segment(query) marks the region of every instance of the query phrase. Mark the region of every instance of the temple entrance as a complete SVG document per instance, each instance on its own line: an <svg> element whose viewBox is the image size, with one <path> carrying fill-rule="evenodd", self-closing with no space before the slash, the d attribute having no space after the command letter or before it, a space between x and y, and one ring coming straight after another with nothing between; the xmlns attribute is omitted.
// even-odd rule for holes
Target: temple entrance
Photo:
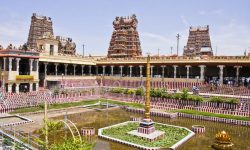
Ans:
<svg viewBox="0 0 250 150"><path fill-rule="evenodd" d="M29 92L29 83L21 83L19 87L19 92Z"/></svg>

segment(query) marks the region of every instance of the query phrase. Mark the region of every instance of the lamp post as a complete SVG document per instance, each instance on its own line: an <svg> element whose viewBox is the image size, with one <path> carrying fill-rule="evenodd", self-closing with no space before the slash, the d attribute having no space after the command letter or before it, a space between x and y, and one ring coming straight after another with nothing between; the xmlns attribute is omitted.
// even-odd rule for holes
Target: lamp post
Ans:
<svg viewBox="0 0 250 150"><path fill-rule="evenodd" d="M44 103L44 121L45 135L45 149L47 150L48 148L48 124L46 123L48 123L47 108L47 100L45 100Z"/></svg>
<svg viewBox="0 0 250 150"><path fill-rule="evenodd" d="M145 104L144 111L145 109L144 117L143 121L146 122L152 122L150 118L150 57L149 53L147 58L146 73L146 91L145 100Z"/></svg>
<svg viewBox="0 0 250 150"><path fill-rule="evenodd" d="M63 88L63 78L64 74L62 72L62 77L61 84L61 88Z"/></svg>
<svg viewBox="0 0 250 150"><path fill-rule="evenodd" d="M179 54L179 44L180 34L178 33L176 37L177 39L177 57Z"/></svg>

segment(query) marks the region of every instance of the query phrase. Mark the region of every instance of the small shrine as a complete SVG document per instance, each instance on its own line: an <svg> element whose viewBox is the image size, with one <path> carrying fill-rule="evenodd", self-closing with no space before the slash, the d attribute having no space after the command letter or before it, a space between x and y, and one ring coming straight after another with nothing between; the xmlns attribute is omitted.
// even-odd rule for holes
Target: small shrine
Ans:
<svg viewBox="0 0 250 150"><path fill-rule="evenodd" d="M231 138L229 134L224 131L222 131L216 134L216 135L214 144L212 146L214 149L219 150L231 150L233 145L234 145L231 140Z"/></svg>

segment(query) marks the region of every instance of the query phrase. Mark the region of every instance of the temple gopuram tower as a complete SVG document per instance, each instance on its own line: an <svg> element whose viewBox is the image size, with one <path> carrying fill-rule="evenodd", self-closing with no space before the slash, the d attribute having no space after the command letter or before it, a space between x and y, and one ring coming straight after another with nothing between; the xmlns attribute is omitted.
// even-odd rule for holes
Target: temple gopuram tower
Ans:
<svg viewBox="0 0 250 150"><path fill-rule="evenodd" d="M53 34L53 32L52 21L50 17L42 16L40 16L35 13L34 12L31 18L31 23L29 33L28 40L27 44L29 48L33 49L37 49L37 45L36 40L40 38L45 34L43 33L51 33L52 36Z"/></svg>
<svg viewBox="0 0 250 150"><path fill-rule="evenodd" d="M136 15L133 15L129 17L116 17L116 18L113 22L114 32L113 30L112 37L110 43L110 45L108 51L108 57L114 57L119 58L132 57L141 56L142 54L139 37L137 29L138 19L137 21Z"/></svg>
<svg viewBox="0 0 250 150"><path fill-rule="evenodd" d="M210 38L209 31L209 27L208 25L204 27L190 27L189 32L189 34L187 44L188 45L184 46L184 50L183 55L186 56L192 57L204 55L213 56L213 52L212 50Z"/></svg>

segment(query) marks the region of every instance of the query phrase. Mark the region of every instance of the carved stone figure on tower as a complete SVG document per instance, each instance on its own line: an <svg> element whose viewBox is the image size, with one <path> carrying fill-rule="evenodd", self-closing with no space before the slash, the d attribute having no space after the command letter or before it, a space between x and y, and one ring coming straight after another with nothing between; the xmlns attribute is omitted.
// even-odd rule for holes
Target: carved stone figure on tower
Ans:
<svg viewBox="0 0 250 150"><path fill-rule="evenodd" d="M73 42L71 38L66 38L59 36L56 37L56 38L59 42L59 53L64 54L75 55L76 50L76 46L75 42Z"/></svg>

